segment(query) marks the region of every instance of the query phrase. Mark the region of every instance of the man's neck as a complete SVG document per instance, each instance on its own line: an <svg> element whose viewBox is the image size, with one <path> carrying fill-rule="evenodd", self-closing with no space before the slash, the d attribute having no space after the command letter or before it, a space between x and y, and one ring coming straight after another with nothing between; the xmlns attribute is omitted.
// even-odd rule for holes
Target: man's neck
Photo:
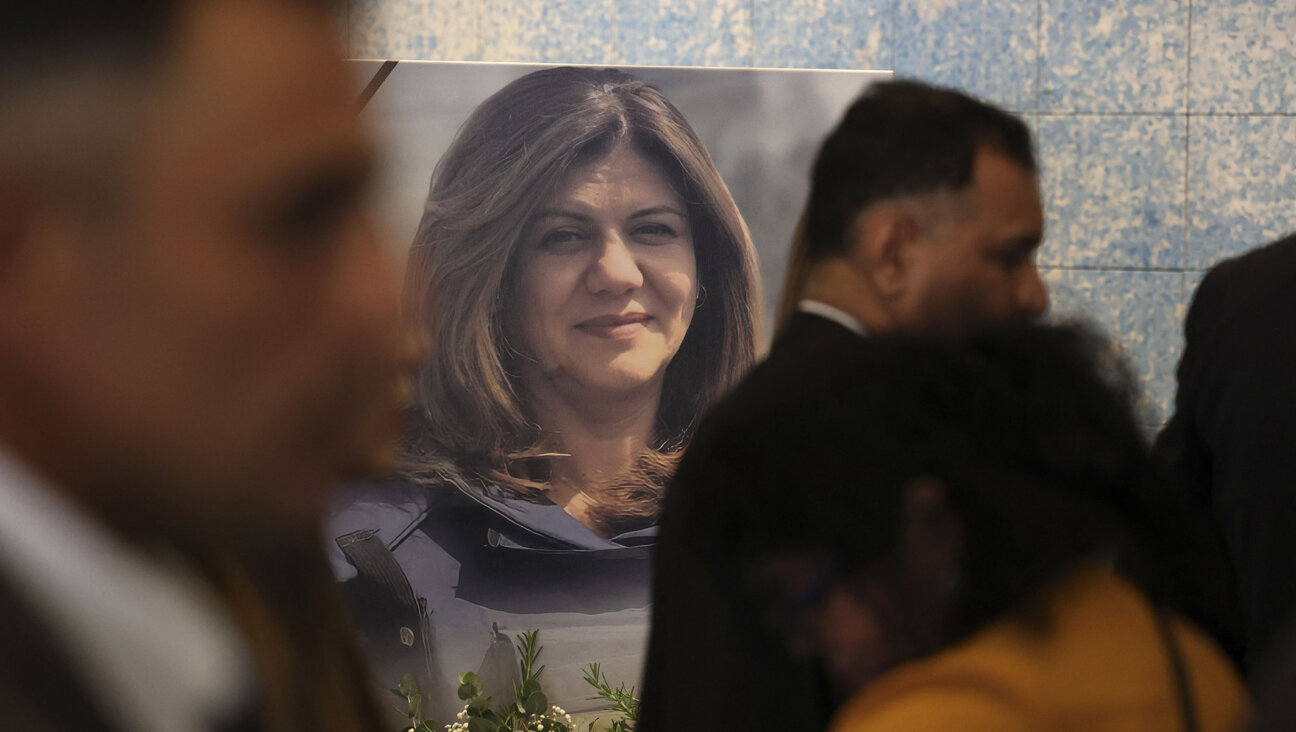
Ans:
<svg viewBox="0 0 1296 732"><path fill-rule="evenodd" d="M832 321L861 336L867 335L867 330L859 321L847 313L835 307L813 299L802 299L797 304L797 311L807 313Z"/></svg>
<svg viewBox="0 0 1296 732"><path fill-rule="evenodd" d="M892 331L890 318L869 284L849 262L838 259L830 259L815 264L808 274L800 299L821 303L843 313L856 322L868 333L879 334Z"/></svg>

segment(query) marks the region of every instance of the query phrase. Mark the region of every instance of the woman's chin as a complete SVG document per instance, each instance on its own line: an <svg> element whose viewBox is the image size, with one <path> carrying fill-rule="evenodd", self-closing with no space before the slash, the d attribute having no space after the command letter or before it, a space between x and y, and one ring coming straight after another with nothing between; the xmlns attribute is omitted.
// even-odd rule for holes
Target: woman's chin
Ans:
<svg viewBox="0 0 1296 732"><path fill-rule="evenodd" d="M592 398L603 398L615 400L644 396L659 396L662 385L662 378L665 369L664 364L640 367L626 366L589 372L578 375L572 380L580 387L580 391Z"/></svg>

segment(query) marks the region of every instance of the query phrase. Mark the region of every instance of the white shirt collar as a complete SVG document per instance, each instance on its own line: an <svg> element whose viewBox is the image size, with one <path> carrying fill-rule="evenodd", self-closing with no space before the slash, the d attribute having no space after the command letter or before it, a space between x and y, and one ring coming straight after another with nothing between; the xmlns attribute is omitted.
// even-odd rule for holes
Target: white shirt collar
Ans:
<svg viewBox="0 0 1296 732"><path fill-rule="evenodd" d="M808 299L802 299L797 304L797 310L820 316L833 321L861 336L867 335L867 331L863 324L851 315L840 309L819 301Z"/></svg>
<svg viewBox="0 0 1296 732"><path fill-rule="evenodd" d="M247 651L207 587L185 567L156 560L127 545L51 488L48 483L0 446L0 570L49 627L101 709L121 728L141 732L204 732L246 702L250 690Z"/></svg>

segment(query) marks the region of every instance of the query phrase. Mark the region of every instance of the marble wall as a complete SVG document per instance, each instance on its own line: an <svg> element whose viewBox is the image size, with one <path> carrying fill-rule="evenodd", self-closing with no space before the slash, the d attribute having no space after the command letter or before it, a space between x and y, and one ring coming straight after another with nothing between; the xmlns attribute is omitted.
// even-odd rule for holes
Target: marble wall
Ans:
<svg viewBox="0 0 1296 732"><path fill-rule="evenodd" d="M1049 230L1039 257L1057 312L1086 314L1120 341L1147 390L1145 421L1152 427L1164 419L1172 402L1184 311L1196 282L1210 264L1296 229L1296 5L1287 0L782 0L351 0L345 29L351 55L368 58L883 69L965 89L1026 116L1037 133Z"/></svg>

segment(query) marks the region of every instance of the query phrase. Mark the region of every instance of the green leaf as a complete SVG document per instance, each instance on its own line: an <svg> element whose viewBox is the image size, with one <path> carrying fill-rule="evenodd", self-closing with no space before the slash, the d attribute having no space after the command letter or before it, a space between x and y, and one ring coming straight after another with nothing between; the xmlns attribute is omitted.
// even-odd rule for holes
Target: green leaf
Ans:
<svg viewBox="0 0 1296 732"><path fill-rule="evenodd" d="M441 732L437 729L438 725L432 720L426 720L415 729L415 732Z"/></svg>
<svg viewBox="0 0 1296 732"><path fill-rule="evenodd" d="M475 717L469 720L468 725L469 732L500 732L501 728L495 723L479 717Z"/></svg>
<svg viewBox="0 0 1296 732"><path fill-rule="evenodd" d="M537 691L528 695L523 705L525 712L532 715L540 715L545 713L549 708L549 702L542 691Z"/></svg>
<svg viewBox="0 0 1296 732"><path fill-rule="evenodd" d="M540 683L536 679L532 678L523 683L520 690L517 694L518 698L522 699L526 699L536 692L540 692L542 688Z"/></svg>
<svg viewBox="0 0 1296 732"><path fill-rule="evenodd" d="M484 685L481 679L476 673L470 672L462 672L459 677L460 685L458 691L458 697L462 700L468 700L480 696L484 693Z"/></svg>
<svg viewBox="0 0 1296 732"><path fill-rule="evenodd" d="M416 679L412 673L405 673L402 677L397 686L392 690L400 696L405 697L415 695L420 693L420 689Z"/></svg>
<svg viewBox="0 0 1296 732"><path fill-rule="evenodd" d="M458 680L461 685L466 684L480 684L482 683L479 675L471 671L466 671L459 674Z"/></svg>
<svg viewBox="0 0 1296 732"><path fill-rule="evenodd" d="M466 713L471 717L480 717L491 711L491 700L488 698L479 698L474 699L467 705Z"/></svg>

